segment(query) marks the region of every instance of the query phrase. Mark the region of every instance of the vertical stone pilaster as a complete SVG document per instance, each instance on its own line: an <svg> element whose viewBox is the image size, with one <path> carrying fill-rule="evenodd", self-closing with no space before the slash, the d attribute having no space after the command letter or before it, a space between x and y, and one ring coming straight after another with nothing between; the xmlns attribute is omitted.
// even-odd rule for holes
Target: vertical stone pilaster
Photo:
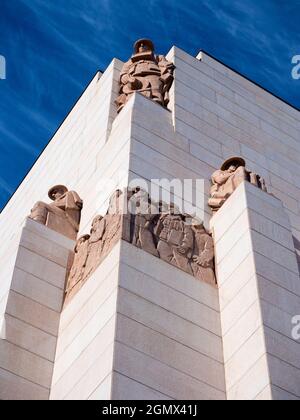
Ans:
<svg viewBox="0 0 300 420"><path fill-rule="evenodd" d="M74 242L67 238L30 219L27 219L21 235L11 285L9 292L2 325L2 334L0 342L0 398L5 400L12 399L48 399L50 391L58 331L59 321L63 303L66 272L70 250L74 247Z"/></svg>
<svg viewBox="0 0 300 420"><path fill-rule="evenodd" d="M243 183L228 200L211 221L216 247L216 264L220 295L220 304L225 367L227 398L231 400L242 399L300 399L300 343L292 339L292 317L300 312L300 280L290 224L281 202L273 196L265 193L248 183Z"/></svg>

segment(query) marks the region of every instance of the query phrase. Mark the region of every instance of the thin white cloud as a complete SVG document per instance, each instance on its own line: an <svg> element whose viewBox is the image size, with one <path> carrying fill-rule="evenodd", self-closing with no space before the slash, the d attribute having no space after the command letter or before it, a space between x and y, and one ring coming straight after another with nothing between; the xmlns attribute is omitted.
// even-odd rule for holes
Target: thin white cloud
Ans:
<svg viewBox="0 0 300 420"><path fill-rule="evenodd" d="M39 148L37 147L32 146L27 140L23 140L15 135L13 131L9 131L3 124L4 123L0 123L0 135L2 138L6 138L6 142L7 140L11 143L12 143L19 148L29 153L33 156L36 157L39 153Z"/></svg>

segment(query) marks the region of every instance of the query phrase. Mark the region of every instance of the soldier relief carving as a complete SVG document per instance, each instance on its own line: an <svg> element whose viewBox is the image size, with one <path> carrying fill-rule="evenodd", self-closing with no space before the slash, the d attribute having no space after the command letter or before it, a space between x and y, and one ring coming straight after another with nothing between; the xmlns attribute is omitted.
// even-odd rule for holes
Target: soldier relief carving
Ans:
<svg viewBox="0 0 300 420"><path fill-rule="evenodd" d="M186 215L181 214L174 204L156 203L152 202L147 192L138 188L134 190L116 191L110 201L109 209L104 217L96 216L93 221L90 234L82 236L78 239L74 252L74 260L68 276L66 294L68 298L74 294L94 271L108 254L118 240L123 239L157 257L192 275L196 278L216 286L216 281L214 269L214 246L212 237L207 233L203 224Z"/></svg>
<svg viewBox="0 0 300 420"><path fill-rule="evenodd" d="M130 242L135 245L192 275L198 279L216 285L216 280L214 272L214 246L212 237L206 231L202 223L188 215L181 214L179 209L173 204L159 203L153 203L150 198L147 192L139 189L132 196L130 200L131 223ZM132 211L132 206L136 207Z"/></svg>
<svg viewBox="0 0 300 420"><path fill-rule="evenodd" d="M67 298L75 293L100 264L107 255L118 240L121 239L122 233L122 212L118 205L122 203L121 198L122 191L117 190L110 199L109 207L105 216L97 215L93 220L90 233L82 236L78 239L74 251L73 262L68 277L66 291Z"/></svg>
<svg viewBox="0 0 300 420"><path fill-rule="evenodd" d="M52 202L48 204L40 201L36 203L31 211L30 218L42 224L55 231L64 235L74 240L76 239L78 234L81 215L81 211L83 206L83 202L79 196L75 191L70 191L63 185L56 185L49 190L48 195Z"/></svg>
<svg viewBox="0 0 300 420"><path fill-rule="evenodd" d="M145 39L139 39L134 46L134 52L130 60L125 63L121 71L120 78L120 94L116 101L116 103L119 113L134 92L138 92L165 107L166 107L169 101L169 91L173 81L173 73L175 68L174 64L170 62L162 55L155 55L152 41Z"/></svg>
<svg viewBox="0 0 300 420"><path fill-rule="evenodd" d="M188 216L181 215L171 204L168 211L161 215L155 228L155 237L158 239L157 248L160 258L172 264L186 272L192 275L198 279L209 283L215 285L216 281L214 271L214 246L212 237L206 231L202 223L193 220Z"/></svg>
<svg viewBox="0 0 300 420"><path fill-rule="evenodd" d="M214 172L211 178L212 184L210 196L208 203L214 213L218 211L221 207L233 193L242 182L247 181L264 191L267 192L265 181L262 177L253 172L249 171L245 168L246 164L244 159L240 157L233 157L226 160L222 165L220 169Z"/></svg>

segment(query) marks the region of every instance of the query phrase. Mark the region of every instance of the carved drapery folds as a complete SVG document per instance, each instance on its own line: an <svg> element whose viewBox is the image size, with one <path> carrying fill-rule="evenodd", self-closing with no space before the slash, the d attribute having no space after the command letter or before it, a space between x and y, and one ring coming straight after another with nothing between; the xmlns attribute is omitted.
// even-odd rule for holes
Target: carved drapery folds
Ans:
<svg viewBox="0 0 300 420"><path fill-rule="evenodd" d="M31 211L30 218L44 225L53 230L66 236L71 239L75 240L78 234L81 215L81 211L83 206L83 202L79 196L75 191L68 191L67 187L60 185L56 185L49 190L48 195L53 202L49 204L40 201L36 203Z"/></svg>
<svg viewBox="0 0 300 420"><path fill-rule="evenodd" d="M240 157L233 157L226 160L222 165L220 169L214 172L211 178L212 184L210 196L208 203L213 212L217 212L226 201L233 193L242 182L247 181L251 183L266 192L267 192L265 181L262 177L253 172L249 171L245 168L246 164L244 159Z"/></svg>
<svg viewBox="0 0 300 420"><path fill-rule="evenodd" d="M163 106L167 106L169 99L169 91L173 81L173 74L175 66L162 55L155 55L153 42L144 38L136 42L134 46L134 52L130 60L125 63L121 71L120 78L120 94L116 101L118 112L120 112L133 93L138 92Z"/></svg>
<svg viewBox="0 0 300 420"><path fill-rule="evenodd" d="M73 295L96 269L117 242L122 239L167 262L197 278L212 285L217 285L214 270L214 245L212 237L206 231L202 223L196 221L187 215L180 214L173 204L153 203L146 192L138 188L134 190L117 191L111 198L109 208L105 216L96 216L93 221L90 233L79 238L74 251L74 260L68 276L66 294L67 300Z"/></svg>

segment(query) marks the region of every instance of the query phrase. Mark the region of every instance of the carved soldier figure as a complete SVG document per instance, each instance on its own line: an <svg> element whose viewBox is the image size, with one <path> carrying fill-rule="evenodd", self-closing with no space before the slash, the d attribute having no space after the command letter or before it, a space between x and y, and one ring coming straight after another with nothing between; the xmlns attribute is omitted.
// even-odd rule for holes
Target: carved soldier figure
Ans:
<svg viewBox="0 0 300 420"><path fill-rule="evenodd" d="M119 189L117 189L110 197L109 202L109 206L107 212L107 214L112 215L118 215L123 213L125 204L123 192Z"/></svg>
<svg viewBox="0 0 300 420"><path fill-rule="evenodd" d="M134 92L138 92L147 97L152 99L163 106L167 106L169 99L168 93L173 81L173 74L175 66L163 56L154 54L154 46L151 40L141 39L134 44L134 53L129 61L124 64L120 76L120 95L116 101L119 113Z"/></svg>
<svg viewBox="0 0 300 420"><path fill-rule="evenodd" d="M106 216L97 215L93 220L90 232L90 235L86 235L79 240L79 243L75 251L75 258L68 281L72 283L78 283L78 277L80 273L80 282L83 283L96 269L108 253L113 245L121 236L122 204L122 191L118 190L110 197L109 207ZM88 238L84 244L84 249L82 238Z"/></svg>
<svg viewBox="0 0 300 420"><path fill-rule="evenodd" d="M194 246L192 260L192 268L194 276L198 279L206 282L210 284L215 285L216 281L214 270L214 245L212 237L207 233L202 223L201 224L197 224L193 225L194 237Z"/></svg>
<svg viewBox="0 0 300 420"><path fill-rule="evenodd" d="M103 239L105 231L106 226L106 222L102 215L98 215L93 219L92 226L90 231L90 235L88 247L88 255L85 272L85 278L92 274L97 267L100 262L103 248Z"/></svg>
<svg viewBox="0 0 300 420"><path fill-rule="evenodd" d="M31 212L30 217L34 220L49 227L50 228L74 240L76 239L78 233L83 202L79 196L75 191L69 191L64 185L58 185L50 188L48 195L53 202L49 204L40 201L36 203Z"/></svg>
<svg viewBox="0 0 300 420"><path fill-rule="evenodd" d="M130 198L129 202L130 206L129 210L134 212L134 231L132 240L132 244L150 253L155 256L159 256L154 240L154 221L157 217L158 212L158 208L152 203L148 193L140 189L137 189L136 193Z"/></svg>
<svg viewBox="0 0 300 420"><path fill-rule="evenodd" d="M240 157L233 157L226 160L223 164L220 169L214 172L211 179L212 180L211 195L210 199L208 201L209 206L211 207L213 212L216 212L233 193L243 181L248 181L265 191L266 191L266 188L264 179L252 172L247 171L245 167L245 160Z"/></svg>
<svg viewBox="0 0 300 420"><path fill-rule="evenodd" d="M87 260L88 256L88 249L89 243L88 241L90 237L89 235L83 235L78 239L74 250L75 254L71 270L69 275L68 280L66 291L67 295L70 294L71 290L80 282L84 280L85 270Z"/></svg>
<svg viewBox="0 0 300 420"><path fill-rule="evenodd" d="M231 158L224 162L220 170L215 171L212 176L211 196L208 202L213 211L217 211L224 203L227 199L242 182L247 179L247 173L245 167L245 163L244 159L236 157L237 158Z"/></svg>
<svg viewBox="0 0 300 420"><path fill-rule="evenodd" d="M105 231L102 239L103 243L102 248L102 255L107 255L111 248L114 243L121 239L122 231L122 220L124 209L124 198L122 190L116 190L112 196L110 197L108 210L104 218L103 222L105 222Z"/></svg>
<svg viewBox="0 0 300 420"><path fill-rule="evenodd" d="M194 238L191 226L185 223L183 216L177 212L173 204L170 204L168 213L162 215L157 225L155 232L159 239L157 248L160 258L178 267L193 275L189 260L192 254Z"/></svg>

